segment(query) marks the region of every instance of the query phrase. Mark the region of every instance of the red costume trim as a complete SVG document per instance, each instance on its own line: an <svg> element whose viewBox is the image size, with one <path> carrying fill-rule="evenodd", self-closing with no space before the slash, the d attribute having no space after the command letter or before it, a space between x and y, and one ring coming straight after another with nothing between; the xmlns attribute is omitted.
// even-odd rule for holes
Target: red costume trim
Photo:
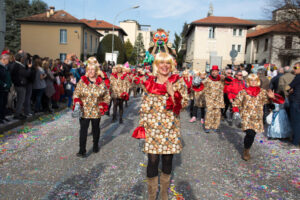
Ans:
<svg viewBox="0 0 300 200"><path fill-rule="evenodd" d="M146 137L145 131L144 127L138 126L140 127L137 127L134 131L132 135L133 138L140 139L145 139Z"/></svg>
<svg viewBox="0 0 300 200"><path fill-rule="evenodd" d="M192 89L193 91L198 92L202 91L204 89L204 85L202 82L199 87L197 87L193 86Z"/></svg>
<svg viewBox="0 0 300 200"><path fill-rule="evenodd" d="M136 77L134 78L134 82L137 86L140 82L140 78L139 77Z"/></svg>
<svg viewBox="0 0 300 200"><path fill-rule="evenodd" d="M255 86L257 87L249 87L244 90L248 93L246 94L249 94L250 96L254 96L255 97L260 93L261 89L262 88Z"/></svg>
<svg viewBox="0 0 300 200"><path fill-rule="evenodd" d="M274 103L278 104L282 104L286 101L285 100L281 95L275 93L274 96L275 94L275 99L271 99Z"/></svg>
<svg viewBox="0 0 300 200"><path fill-rule="evenodd" d="M239 112L239 108L237 107L233 107L232 110L234 113Z"/></svg>
<svg viewBox="0 0 300 200"><path fill-rule="evenodd" d="M111 76L116 77L114 78L118 79L118 77L116 73L111 73Z"/></svg>
<svg viewBox="0 0 300 200"><path fill-rule="evenodd" d="M121 98L126 101L130 100L129 99L129 94L127 92L123 92L121 95Z"/></svg>
<svg viewBox="0 0 300 200"><path fill-rule="evenodd" d="M187 86L188 90L188 94L192 93L191 92L192 82L193 78L191 77L190 76L189 81L187 78L183 77L183 79L185 83Z"/></svg>
<svg viewBox="0 0 300 200"><path fill-rule="evenodd" d="M99 86L102 82L104 80L100 77L102 76L98 76L96 80L96 83L95 84Z"/></svg>
<svg viewBox="0 0 300 200"><path fill-rule="evenodd" d="M82 81L87 85L89 85L89 83L90 83L88 79L85 75L81 77Z"/></svg>
<svg viewBox="0 0 300 200"><path fill-rule="evenodd" d="M181 114L180 113L181 108L182 110L182 103L181 105L182 96L177 90L174 94L174 101L173 100L170 95L169 99L168 97L166 104L167 104L166 107L167 110L173 110L173 112L177 115ZM175 104L174 102L175 101Z"/></svg>
<svg viewBox="0 0 300 200"><path fill-rule="evenodd" d="M217 75L217 78L213 78L210 74L209 78L213 81L220 81L221 79L220 75Z"/></svg>
<svg viewBox="0 0 300 200"><path fill-rule="evenodd" d="M107 112L109 107L107 103L103 102L99 103L100 110L99 108L101 115L103 115Z"/></svg>
<svg viewBox="0 0 300 200"><path fill-rule="evenodd" d="M83 106L83 103L80 98L75 98L73 101L73 106L72 110L76 109L75 108L75 104L78 103L81 105L79 106Z"/></svg>

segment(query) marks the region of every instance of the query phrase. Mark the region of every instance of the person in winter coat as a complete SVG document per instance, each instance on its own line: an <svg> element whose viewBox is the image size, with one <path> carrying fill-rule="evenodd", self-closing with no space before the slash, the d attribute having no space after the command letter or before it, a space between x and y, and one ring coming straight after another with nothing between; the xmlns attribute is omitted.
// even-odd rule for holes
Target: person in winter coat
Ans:
<svg viewBox="0 0 300 200"><path fill-rule="evenodd" d="M42 63L42 67L47 75L45 79L46 85L44 96L45 100L45 106L44 110L49 112L53 112L52 108L51 107L51 97L54 95L55 91L54 84L55 78L53 73L50 69L50 65L49 61L45 60Z"/></svg>
<svg viewBox="0 0 300 200"><path fill-rule="evenodd" d="M197 112L198 108L200 108L201 114L201 124L204 125L205 113L205 103L204 86L203 82L206 78L206 72L204 71L195 71L195 75L193 79L193 84L191 89L192 91L194 103L193 112L193 117L197 118Z"/></svg>
<svg viewBox="0 0 300 200"><path fill-rule="evenodd" d="M155 200L156 198L158 186L158 169L160 157L161 155L162 163L162 172L160 176L160 192L162 200L168 200L168 191L172 169L172 163L173 155L181 152L182 148L182 144L180 130L180 111L187 106L189 97L187 92L187 88L183 80L176 74L171 75L175 67L173 57L167 53L158 53L155 57L153 68L153 72L154 76L149 76L147 80L142 85L145 93L142 99L142 102L140 110L140 116L139 127L136 128L133 134L134 138L145 138L144 152L148 154L147 176L148 186L148 200Z"/></svg>
<svg viewBox="0 0 300 200"><path fill-rule="evenodd" d="M6 107L8 98L8 94L10 90L11 85L12 85L11 81L11 77L7 66L9 63L9 55L7 54L3 54L1 55L0 56L0 124L4 123L4 121L9 121L6 117L5 119L6 111Z"/></svg>
<svg viewBox="0 0 300 200"><path fill-rule="evenodd" d="M256 133L260 133L264 132L263 117L263 106L268 103L272 100L275 103L281 104L284 103L284 98L270 90L266 90L260 87L261 83L260 82L260 78L255 74L250 74L247 79L247 83L248 87L238 93L233 103L234 119L241 118L242 120L242 129L246 134L244 141L244 146L243 159L247 161L250 159L250 149L254 141Z"/></svg>

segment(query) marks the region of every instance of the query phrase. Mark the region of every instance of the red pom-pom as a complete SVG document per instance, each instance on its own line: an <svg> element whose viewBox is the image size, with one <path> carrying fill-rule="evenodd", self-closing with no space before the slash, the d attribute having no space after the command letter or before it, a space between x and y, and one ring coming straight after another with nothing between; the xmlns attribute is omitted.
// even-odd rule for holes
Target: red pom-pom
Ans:
<svg viewBox="0 0 300 200"><path fill-rule="evenodd" d="M140 139L145 139L146 138L145 134L145 130L144 127L140 127L142 126L138 127L134 130L134 131L132 135L133 138Z"/></svg>
<svg viewBox="0 0 300 200"><path fill-rule="evenodd" d="M78 103L81 105L79 106L83 106L83 103L80 98L75 98L73 102L73 106L72 110L76 109L75 108L75 104Z"/></svg>
<svg viewBox="0 0 300 200"><path fill-rule="evenodd" d="M237 107L233 107L232 110L234 113L239 112L239 108Z"/></svg>
<svg viewBox="0 0 300 200"><path fill-rule="evenodd" d="M282 104L286 101L285 100L281 95L275 93L274 96L275 94L275 99L272 99L273 102L277 104Z"/></svg>

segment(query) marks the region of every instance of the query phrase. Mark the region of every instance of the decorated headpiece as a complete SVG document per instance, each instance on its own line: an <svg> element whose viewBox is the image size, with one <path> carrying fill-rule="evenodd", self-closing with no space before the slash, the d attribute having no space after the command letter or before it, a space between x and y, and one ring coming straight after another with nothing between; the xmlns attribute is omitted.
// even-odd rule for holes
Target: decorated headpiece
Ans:
<svg viewBox="0 0 300 200"><path fill-rule="evenodd" d="M162 29L158 29L156 33L154 34L153 38L153 42L158 44L156 45L158 46L162 46L168 42L168 34Z"/></svg>
<svg viewBox="0 0 300 200"><path fill-rule="evenodd" d="M99 64L96 58L94 57L89 57L87 61L86 60L87 64L86 70L87 69L88 70L90 68L94 68L98 73L99 69Z"/></svg>

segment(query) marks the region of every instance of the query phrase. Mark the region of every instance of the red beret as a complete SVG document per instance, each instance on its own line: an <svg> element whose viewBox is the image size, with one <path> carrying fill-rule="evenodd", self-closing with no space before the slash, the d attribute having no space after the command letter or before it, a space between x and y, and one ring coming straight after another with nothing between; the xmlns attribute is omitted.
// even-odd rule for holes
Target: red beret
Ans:
<svg viewBox="0 0 300 200"><path fill-rule="evenodd" d="M213 65L212 68L212 70L218 70L219 72L219 67L217 65Z"/></svg>

